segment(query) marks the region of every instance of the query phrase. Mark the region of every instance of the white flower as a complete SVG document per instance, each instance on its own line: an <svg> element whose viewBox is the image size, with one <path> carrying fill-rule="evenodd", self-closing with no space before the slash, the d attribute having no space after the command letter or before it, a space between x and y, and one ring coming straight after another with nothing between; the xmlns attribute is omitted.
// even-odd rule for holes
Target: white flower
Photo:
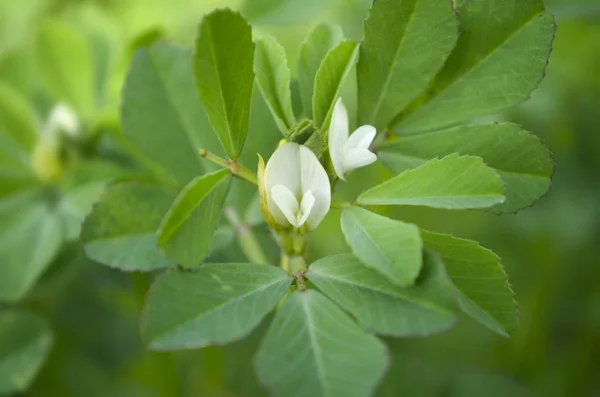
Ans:
<svg viewBox="0 0 600 397"><path fill-rule="evenodd" d="M298 228L306 224L309 231L316 228L327 213L330 207L331 197L331 188L327 173L313 152L304 146L293 143L285 143L276 150L268 161L262 178L268 211L279 225Z"/></svg>
<svg viewBox="0 0 600 397"><path fill-rule="evenodd" d="M370 125L364 125L358 128L349 137L348 113L340 97L335 105L332 116L329 132L328 143L331 160L336 173L340 179L345 180L345 174L353 170L370 164L376 161L377 156L368 149L376 135L376 128Z"/></svg>
<svg viewBox="0 0 600 397"><path fill-rule="evenodd" d="M73 109L64 103L59 103L53 107L46 123L45 129L45 133L52 136L57 131L73 137L77 135L79 131L79 121Z"/></svg>

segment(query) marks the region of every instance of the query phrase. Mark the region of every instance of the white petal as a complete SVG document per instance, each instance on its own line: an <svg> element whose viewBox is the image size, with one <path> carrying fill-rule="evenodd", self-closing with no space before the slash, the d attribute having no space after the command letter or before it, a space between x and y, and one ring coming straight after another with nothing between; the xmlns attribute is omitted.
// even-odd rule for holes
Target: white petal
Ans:
<svg viewBox="0 0 600 397"><path fill-rule="evenodd" d="M334 108L328 134L328 146L331 160L337 175L342 179L344 179L343 170L343 149L348 137L349 132L347 111L341 98L339 98L334 107Z"/></svg>
<svg viewBox="0 0 600 397"><path fill-rule="evenodd" d="M366 149L352 149L344 153L344 171L349 172L354 169L362 167L371 164L377 160L377 156L373 153Z"/></svg>
<svg viewBox="0 0 600 397"><path fill-rule="evenodd" d="M297 214L299 210L298 202L296 198L288 188L280 184L272 187L271 190L272 201L280 210L282 212L289 223L296 227L300 226L299 225L297 219Z"/></svg>
<svg viewBox="0 0 600 397"><path fill-rule="evenodd" d="M309 149L304 146L300 146L299 154L301 167L300 168L301 175L300 177L301 181L302 197L310 190L314 196L315 202L313 207L306 221L308 226L311 230L317 227L329 210L331 201L331 188L328 176L325 170L314 153Z"/></svg>
<svg viewBox="0 0 600 397"><path fill-rule="evenodd" d="M300 205L301 209L300 216L297 227L302 226L306 221L315 203L316 199L311 190L308 190L305 194Z"/></svg>
<svg viewBox="0 0 600 397"><path fill-rule="evenodd" d="M354 131L346 142L344 146L344 152L357 148L362 149L368 149L376 135L376 128L370 125L363 125Z"/></svg>
<svg viewBox="0 0 600 397"><path fill-rule="evenodd" d="M79 122L77 116L71 107L63 103L60 103L53 107L47 123L47 131L53 131L58 130L72 136L76 136L79 129Z"/></svg>
<svg viewBox="0 0 600 397"><path fill-rule="evenodd" d="M300 181L300 166L299 145L295 143L286 143L278 148L267 162L265 169L264 177L268 208L271 213L277 222L282 225L288 225L287 217L273 201L272 194L272 188L277 185L283 185L291 192L294 197L303 197Z"/></svg>

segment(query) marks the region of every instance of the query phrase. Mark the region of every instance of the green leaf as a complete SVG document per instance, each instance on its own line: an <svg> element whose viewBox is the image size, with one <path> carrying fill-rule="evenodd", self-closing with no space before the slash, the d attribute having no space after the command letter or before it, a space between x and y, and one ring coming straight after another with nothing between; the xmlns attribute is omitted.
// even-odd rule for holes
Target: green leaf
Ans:
<svg viewBox="0 0 600 397"><path fill-rule="evenodd" d="M27 154L31 152L38 138L35 116L31 107L27 102L23 95L9 86L1 83L0 88L0 152L4 155L11 154L19 159L25 164L29 165Z"/></svg>
<svg viewBox="0 0 600 397"><path fill-rule="evenodd" d="M504 202L504 184L495 170L486 166L480 157L463 156L452 154L441 159L434 159L414 169L409 170L361 194L356 202L365 205L418 205L448 209L468 209L489 207Z"/></svg>
<svg viewBox="0 0 600 397"><path fill-rule="evenodd" d="M432 83L430 89L417 99L407 110L397 118L399 132L408 133L427 131L467 121L477 117L495 113L525 101L540 82L547 64L555 29L554 17L545 11L541 0L481 0L477 1L456 1L455 6L458 13L461 31L456 47L441 71Z"/></svg>
<svg viewBox="0 0 600 397"><path fill-rule="evenodd" d="M0 312L0 395L24 392L32 382L45 360L53 343L53 337L49 326L42 317L27 312L11 311Z"/></svg>
<svg viewBox="0 0 600 397"><path fill-rule="evenodd" d="M66 241L79 240L82 223L85 217L90 211L93 205L100 197L106 186L105 182L96 181L88 183L66 190L63 194L57 208L65 228L64 236Z"/></svg>
<svg viewBox="0 0 600 397"><path fill-rule="evenodd" d="M312 101L316 74L323 60L329 51L340 43L343 39L343 32L339 26L332 26L325 24L319 24L308 35L301 45L299 53L297 79L304 112L304 116L310 119L312 116Z"/></svg>
<svg viewBox="0 0 600 397"><path fill-rule="evenodd" d="M191 55L183 49L164 43L158 42L149 47L137 51L134 56L124 85L121 117L124 133L142 153L161 166L164 172L183 183L188 182L203 171L203 160L198 152L199 147L213 151L220 147L213 136L209 122L197 97L191 69Z"/></svg>
<svg viewBox="0 0 600 397"><path fill-rule="evenodd" d="M459 238L450 235L440 234L422 230L421 233L425 247L438 253L441 257L449 276L460 293L458 302L461 309L481 323L494 331L504 335L516 328L518 321L518 314L513 292L507 280L507 276L500 262L500 258L490 250L480 246L477 242Z"/></svg>
<svg viewBox="0 0 600 397"><path fill-rule="evenodd" d="M87 119L93 117L97 110L96 95L94 85L94 69L90 45L82 31L58 20L48 20L41 27L37 43L37 61L39 65L38 71L43 83L56 101L65 101Z"/></svg>
<svg viewBox="0 0 600 397"><path fill-rule="evenodd" d="M169 350L225 344L242 338L252 331L275 306L285 293L291 284L292 279L282 269L268 265L248 264L207 264L192 272L169 271L155 282L151 289L147 300L142 330L144 337L152 350Z"/></svg>
<svg viewBox="0 0 600 397"><path fill-rule="evenodd" d="M232 159L238 158L246 138L248 128L254 76L253 66L254 52L254 46L251 28L241 15L228 9L214 11L204 17L200 25L195 45L193 65L198 93L213 127L227 155Z"/></svg>
<svg viewBox="0 0 600 397"><path fill-rule="evenodd" d="M256 43L256 47L254 65L254 69L258 86L281 132L285 135L296 123L294 113L292 108L290 84L290 73L284 48L278 43L276 39L270 36L266 36Z"/></svg>
<svg viewBox="0 0 600 397"><path fill-rule="evenodd" d="M322 258L311 265L306 277L335 302L353 315L366 330L381 334L395 336L423 336L443 331L453 325L456 319L454 312L454 290L440 260L433 255L425 255L423 269L415 286L400 289L378 273L366 267L350 253Z"/></svg>
<svg viewBox="0 0 600 397"><path fill-rule="evenodd" d="M309 290L305 292L294 291L286 300L283 306L279 309L256 357L255 364L259 379L265 384L272 394L277 396L346 397L363 397L371 395L385 372L388 362L385 345L374 336L366 333L332 302L315 290Z"/></svg>
<svg viewBox="0 0 600 397"><path fill-rule="evenodd" d="M450 0L379 0L373 4L369 17L364 24L364 37L360 50L360 58L357 66L359 125L368 124L374 125L378 130L388 127L391 121L413 100L426 89L429 83L441 68L455 45L458 35L457 19Z"/></svg>
<svg viewBox="0 0 600 397"><path fill-rule="evenodd" d="M440 157L456 152L465 155L474 155L482 158L488 166L495 168L506 185L506 201L491 208L492 212L513 212L530 205L535 201L546 194L550 186L555 166L548 150L540 139L516 125L507 123L490 124L463 126L429 133L407 136L384 143L378 152L379 159L394 172L399 173L418 166L435 157Z"/></svg>
<svg viewBox="0 0 600 397"><path fill-rule="evenodd" d="M57 213L42 201L37 201L10 214L3 214L0 236L0 258L2 258L2 264L0 268L0 301L14 302L24 297L47 267L58 252L63 241L63 233L61 221Z"/></svg>
<svg viewBox="0 0 600 397"><path fill-rule="evenodd" d="M177 191L172 191L160 186L132 182L119 184L112 187L105 193L94 207L83 223L81 237L87 255L92 259L108 266L117 268L123 271L149 271L168 266L170 262L160 253L156 240L156 233L164 216L175 199Z"/></svg>
<svg viewBox="0 0 600 397"><path fill-rule="evenodd" d="M358 207L353 207L343 210L341 221L341 227L347 242L355 256L368 267L380 273L394 284L400 286L413 285L422 268L422 244L418 226L391 219L378 215Z"/></svg>
<svg viewBox="0 0 600 397"><path fill-rule="evenodd" d="M161 223L157 234L159 246L170 261L187 267L199 265L209 252L214 233L218 226L222 208L230 185L230 173L227 168L220 171L195 178L183 189L170 208Z"/></svg>
<svg viewBox="0 0 600 397"><path fill-rule="evenodd" d="M328 52L321 64L315 76L314 90L312 103L313 113L313 118L315 125L319 127L324 131L328 129L329 124L334 105L338 98L340 89L345 78L350 72L356 61L358 53L358 47L357 43L351 40L345 40Z"/></svg>

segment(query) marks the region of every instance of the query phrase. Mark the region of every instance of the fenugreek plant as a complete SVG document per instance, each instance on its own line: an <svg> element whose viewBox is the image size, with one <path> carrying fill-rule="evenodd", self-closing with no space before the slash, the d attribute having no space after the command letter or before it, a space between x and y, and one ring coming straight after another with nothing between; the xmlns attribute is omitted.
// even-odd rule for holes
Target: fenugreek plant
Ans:
<svg viewBox="0 0 600 397"><path fill-rule="evenodd" d="M316 25L300 47L296 79L292 79L284 49L274 38L256 35L241 15L229 10L216 10L202 19L192 53L162 41L135 53L122 95L121 121L124 133L150 162L156 180L120 183L109 188L85 220L81 237L89 258L124 271L161 271L149 292L142 321L142 336L151 350L179 350L226 344L244 337L268 317L271 323L254 360L256 375L273 396L368 396L373 392L390 364L385 345L377 336L425 336L450 329L462 311L498 334L506 335L517 326L516 302L498 256L473 241L435 232L379 214L384 206L421 206L453 210L484 210L499 214L517 212L547 194L554 166L549 152L540 140L516 124L486 121L486 117L525 101L542 79L556 26L540 0L377 0L373 5L360 43L345 38L339 27ZM349 252L308 262L306 255L311 234L335 206ZM336 201L335 188L356 176L354 170L379 161L396 175L347 201ZM212 259L233 232L249 263L215 263ZM266 124L255 123L255 100L264 101L281 135L265 136ZM255 194L244 215L236 204L240 195ZM271 240L258 242L252 230L269 228ZM264 252L267 243L277 248L277 261Z"/></svg>

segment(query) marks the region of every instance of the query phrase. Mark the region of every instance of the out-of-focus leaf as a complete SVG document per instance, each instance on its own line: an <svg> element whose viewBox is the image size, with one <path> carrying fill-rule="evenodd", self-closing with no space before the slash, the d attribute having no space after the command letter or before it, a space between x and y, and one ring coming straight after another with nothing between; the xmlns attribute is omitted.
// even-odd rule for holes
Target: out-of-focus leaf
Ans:
<svg viewBox="0 0 600 397"><path fill-rule="evenodd" d="M147 301L142 330L146 341L153 350L167 350L204 347L210 345L228 343L246 336L274 307L290 286L292 280L285 271L272 265L243 264L207 264L192 272L170 271L158 279L152 287Z"/></svg>
<svg viewBox="0 0 600 397"><path fill-rule="evenodd" d="M329 6L332 0L262 0L258 1L254 0L245 0L242 8L242 12L245 17L254 24L282 26L287 26L308 23L323 10Z"/></svg>
<svg viewBox="0 0 600 397"><path fill-rule="evenodd" d="M167 212L175 199L177 192L155 185L149 185L137 183L122 183L109 188L86 218L82 227L81 240L89 257L105 265L118 268L123 271L149 271L169 265L169 261L160 253L156 240L156 233L163 217Z"/></svg>
<svg viewBox="0 0 600 397"><path fill-rule="evenodd" d="M518 315L514 295L498 256L491 251L481 246L477 242L444 234L440 234L422 230L421 233L425 247L434 251L440 255L450 278L460 293L458 303L462 310L490 329L505 336L516 327L518 322Z"/></svg>
<svg viewBox="0 0 600 397"><path fill-rule="evenodd" d="M448 328L455 322L454 305L454 291L441 262L434 255L426 255L422 271L416 284L408 288L400 288L393 284L376 272L367 268L352 255L344 254L323 258L310 265L307 276L319 289L346 310L356 317L358 321L366 330L386 335L401 336L423 336L439 332Z"/></svg>
<svg viewBox="0 0 600 397"><path fill-rule="evenodd" d="M467 373L456 376L452 381L447 394L448 397L480 397L484 389L486 397L504 397L508 396L515 397L531 397L533 394L514 380L509 377L498 374L488 373Z"/></svg>
<svg viewBox="0 0 600 397"><path fill-rule="evenodd" d="M17 0L4 0L0 2L0 60L4 57L6 53L18 46L23 45L31 31L31 27L34 26L38 18L42 13L46 5L46 0L31 0L24 2Z"/></svg>
<svg viewBox="0 0 600 397"><path fill-rule="evenodd" d="M95 79L91 48L82 31L68 24L58 20L48 20L41 27L37 42L37 57L38 69L43 83L56 101L64 101L86 118L92 118L97 109L96 96L94 85Z"/></svg>
<svg viewBox="0 0 600 397"><path fill-rule="evenodd" d="M457 152L463 155L472 155L481 157L486 164L496 170L506 185L506 201L491 208L492 212L513 212L530 205L536 200L545 195L550 187L554 166L550 153L540 139L515 124L495 123L457 127L429 133L408 136L384 143L378 152L379 159L394 172L399 173L418 166L435 157L440 157Z"/></svg>
<svg viewBox="0 0 600 397"><path fill-rule="evenodd" d="M294 113L292 108L290 84L290 73L284 48L272 36L266 36L256 43L254 66L257 84L281 132L284 134L296 124Z"/></svg>
<svg viewBox="0 0 600 397"><path fill-rule="evenodd" d="M323 60L329 51L340 43L343 38L343 32L339 26L332 26L325 24L318 24L308 35L301 45L299 54L297 75L299 90L304 112L304 116L310 119L312 116L312 103L315 78L318 70Z"/></svg>
<svg viewBox="0 0 600 397"><path fill-rule="evenodd" d="M450 0L379 0L374 3L364 27L364 38L360 48L360 55L357 69L358 75L359 125L370 124L379 129L387 128L391 121L413 100L426 89L430 81L442 67L446 59L451 52L458 36L457 19Z"/></svg>
<svg viewBox="0 0 600 397"><path fill-rule="evenodd" d="M495 113L526 100L542 79L551 49L555 26L552 15L544 11L542 0L481 0L477 1L454 1L461 29L456 47L429 89L393 121L400 133L410 133L426 131L444 127L470 120L477 117Z"/></svg>
<svg viewBox="0 0 600 397"><path fill-rule="evenodd" d="M345 78L356 63L358 52L358 47L357 43L351 40L345 40L329 51L323 60L316 74L315 79L312 104L313 114L313 119L316 125L324 131L328 129L331 116L334 106Z"/></svg>
<svg viewBox="0 0 600 397"><path fill-rule="evenodd" d="M85 217L90 211L94 202L98 200L105 188L106 183L97 181L88 183L69 190L65 191L59 203L58 208L59 213L65 228L65 240L70 241L77 240L79 237L82 223Z"/></svg>
<svg viewBox="0 0 600 397"><path fill-rule="evenodd" d="M142 153L160 165L165 172L185 184L203 171L203 160L198 152L199 147L213 151L220 149L196 93L191 67L191 56L187 51L169 44L158 42L147 48L139 50L134 57L124 86L121 119L125 135L131 140Z"/></svg>
<svg viewBox="0 0 600 397"><path fill-rule="evenodd" d="M10 155L28 164L28 158L26 154L32 151L38 136L35 116L30 106L25 99L19 92L3 83L0 86L0 152L3 155Z"/></svg>
<svg viewBox="0 0 600 397"><path fill-rule="evenodd" d="M38 197L38 200L10 214L3 215L2 225L0 227L0 257L2 261L0 268L0 301L14 302L24 297L58 252L63 240L63 229L59 215Z"/></svg>
<svg viewBox="0 0 600 397"><path fill-rule="evenodd" d="M223 170L195 178L183 189L173 203L164 217L157 232L158 244L168 259L174 263L188 267L199 265L209 252L214 233L218 225L225 199L231 182L230 172L227 168Z"/></svg>
<svg viewBox="0 0 600 397"><path fill-rule="evenodd" d="M53 337L50 328L44 319L36 315L27 312L13 311L0 312L0 395L24 392L38 373L52 345Z"/></svg>
<svg viewBox="0 0 600 397"><path fill-rule="evenodd" d="M200 25L193 58L193 66L196 79L196 86L201 100L212 125L225 151L230 158L234 159L238 157L245 142L248 128L254 76L253 63L255 46L252 40L252 32L251 28L241 15L229 9L215 11L205 16Z"/></svg>
<svg viewBox="0 0 600 397"><path fill-rule="evenodd" d="M353 207L344 210L342 215L341 226L347 242L355 256L366 266L384 276L392 283L398 286L405 286L412 285L421 271L422 263L422 244L418 226L391 219L378 215L358 207Z"/></svg>
<svg viewBox="0 0 600 397"><path fill-rule="evenodd" d="M409 170L361 194L356 202L365 205L418 205L449 209L462 209L485 208L504 202L504 184L497 172L493 169L485 165L481 158L472 156L461 156L457 154L452 154L440 159L436 158L414 169Z"/></svg>
<svg viewBox="0 0 600 397"><path fill-rule="evenodd" d="M366 333L357 324L332 302L314 289L303 292L297 291L288 296L283 306L279 308L255 360L255 365L259 377L274 396L294 396L329 397L337 396L354 397L362 397L370 395L384 374L388 362L385 345L375 337Z"/></svg>

